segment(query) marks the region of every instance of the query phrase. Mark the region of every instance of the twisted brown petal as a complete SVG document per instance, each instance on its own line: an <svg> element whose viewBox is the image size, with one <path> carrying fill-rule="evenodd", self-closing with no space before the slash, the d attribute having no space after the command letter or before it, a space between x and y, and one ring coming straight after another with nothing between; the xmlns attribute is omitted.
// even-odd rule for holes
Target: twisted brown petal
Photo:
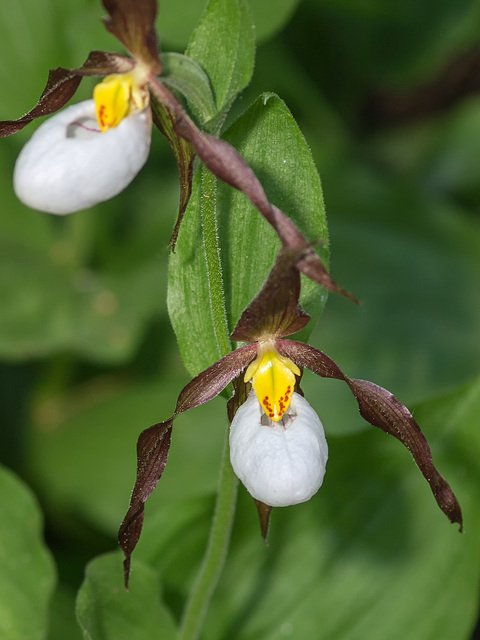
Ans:
<svg viewBox="0 0 480 640"><path fill-rule="evenodd" d="M125 555L124 568L125 587L128 591L128 583L131 555L139 539L143 525L144 513L144 504L155 488L164 471L170 446L172 418L164 423L156 424L140 433L137 443L137 475L128 510L119 530L118 541Z"/></svg>
<svg viewBox="0 0 480 640"><path fill-rule="evenodd" d="M407 447L428 483L440 508L452 523L458 523L462 531L462 514L460 506L450 486L438 472L433 463L430 447L418 424L406 407L402 404L387 390L367 381L347 378L333 360L319 350L300 342L289 340L277 340L276 344L279 352L293 360L297 365L306 367L322 377L342 380L348 384L358 403L360 413L366 421L399 439Z"/></svg>
<svg viewBox="0 0 480 640"><path fill-rule="evenodd" d="M83 76L101 76L113 73L121 73L130 70L133 66L133 62L117 54L98 51L92 51L83 66L73 70L60 67L50 70L46 86L38 102L33 109L19 119L0 122L0 137L5 137L13 134L24 128L28 124L37 118L53 114L64 106L72 97L76 91Z"/></svg>
<svg viewBox="0 0 480 640"><path fill-rule="evenodd" d="M128 588L131 555L140 537L144 518L144 504L157 485L164 471L170 445L171 431L174 419L178 414L203 404L214 398L243 370L256 354L256 345L250 344L230 353L194 378L181 392L178 398L175 412L169 420L152 426L141 433L137 443L137 475L128 510L119 530L118 541L125 555L124 566L125 587Z"/></svg>

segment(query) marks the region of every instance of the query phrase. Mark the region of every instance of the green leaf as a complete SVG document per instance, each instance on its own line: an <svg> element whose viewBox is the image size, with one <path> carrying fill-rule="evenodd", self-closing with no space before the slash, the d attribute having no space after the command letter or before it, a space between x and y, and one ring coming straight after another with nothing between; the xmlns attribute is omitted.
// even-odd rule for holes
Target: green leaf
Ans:
<svg viewBox="0 0 480 640"><path fill-rule="evenodd" d="M226 141L233 145L251 166L264 187L269 200L289 216L309 241L316 243L316 248L324 265L328 268L328 232L320 178L306 141L287 106L279 97L272 94L264 94L229 128L224 137ZM278 245L276 235L251 204L246 202L244 196L224 185L219 185L219 227L222 251L228 253L223 261L227 294L227 308L232 330L243 310L261 287L275 261ZM327 298L326 292L313 282L302 277L301 306L313 317L304 335L309 333L320 316Z"/></svg>
<svg viewBox="0 0 480 640"><path fill-rule="evenodd" d="M218 226L208 232L216 237L221 265L226 318L229 333L233 329L243 310L260 289L274 263L280 243L275 232L243 195L226 185L218 183L216 189L204 190L205 178L198 174L194 182L194 191L186 213L176 252L171 258L169 268L168 307L185 365L191 374L195 375L218 359L223 354L218 346L212 314L213 305L210 294L209 276L202 245L202 215L213 206ZM319 241L318 250L324 264L328 265L327 228L320 180L307 145L292 116L283 102L276 96L266 95L259 98L225 134L225 139L235 147L250 164L264 186L270 201L280 207L297 225L309 241ZM302 277L301 304L312 317L310 325L299 335L305 339L322 312L326 299L326 293L314 283Z"/></svg>
<svg viewBox="0 0 480 640"><path fill-rule="evenodd" d="M77 603L77 616L86 640L144 640L148 638L160 637L164 640L172 640L177 632L172 617L166 606L162 604L160 589L156 573L146 565L136 561L132 562L132 569L129 593L125 589L123 583L122 559L120 554L115 552L94 559L87 567L86 576L78 594Z"/></svg>
<svg viewBox="0 0 480 640"><path fill-rule="evenodd" d="M217 111L209 79L201 65L191 58L181 54L173 52L167 52L162 54L162 60L163 66L161 79L168 86L178 91L186 98L193 113L198 120L201 126L214 117Z"/></svg>
<svg viewBox="0 0 480 640"><path fill-rule="evenodd" d="M248 5L245 0L210 0L199 24L193 34L188 47L187 54L201 65L210 79L215 97L219 118L217 122L218 127L235 97L246 87L250 80L253 72L255 49L254 29Z"/></svg>
<svg viewBox="0 0 480 640"><path fill-rule="evenodd" d="M204 636L206 640L259 638L272 640L282 637L316 638L320 628L322 640L404 640L469 640L478 614L478 575L480 567L480 513L478 508L480 439L478 424L480 408L480 382L478 378L466 386L418 407L415 414L429 439L437 465L455 488L465 514L466 534L459 534L457 527L449 525L435 503L428 488L400 445L376 432L329 439L330 455L324 485L310 503L273 511L268 549L261 544L254 506L244 491L241 495L231 551L207 620ZM318 382L328 386L329 380Z"/></svg>
<svg viewBox="0 0 480 640"><path fill-rule="evenodd" d="M55 582L55 572L51 557L42 539L42 519L38 505L29 490L10 472L0 467L0 493L2 497L0 505L0 567L0 637L10 640L42 640L46 633L49 602Z"/></svg>

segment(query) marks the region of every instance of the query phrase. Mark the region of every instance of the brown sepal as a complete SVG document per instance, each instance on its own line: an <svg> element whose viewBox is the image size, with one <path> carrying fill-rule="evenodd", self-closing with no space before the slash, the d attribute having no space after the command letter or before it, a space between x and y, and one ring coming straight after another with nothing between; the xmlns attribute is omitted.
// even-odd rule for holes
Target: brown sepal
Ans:
<svg viewBox="0 0 480 640"><path fill-rule="evenodd" d="M430 447L419 426L407 408L402 404L387 390L367 381L347 378L333 360L319 350L303 343L291 340L277 340L276 345L279 352L293 360L297 365L306 367L322 377L338 379L346 382L357 400L360 413L364 419L372 425L397 438L408 448L420 470L428 482L436 500L440 508L452 523L458 523L462 531L462 514L460 506L450 486L438 472L433 463Z"/></svg>
<svg viewBox="0 0 480 640"><path fill-rule="evenodd" d="M281 337L293 334L302 329L308 322L310 318L299 306L300 284L300 275L295 266L299 259L303 258L303 252L299 250L282 248L279 252L275 263L259 293L243 312L231 336L233 340L251 342L268 337Z"/></svg>
<svg viewBox="0 0 480 640"><path fill-rule="evenodd" d="M124 576L125 586L128 591L129 576L131 555L140 537L144 516L144 504L155 488L164 471L170 446L172 419L165 422L154 425L140 433L137 444L137 475L128 510L119 530L118 541L125 555L124 566Z"/></svg>
<svg viewBox="0 0 480 640"><path fill-rule="evenodd" d="M257 352L257 344L248 344L237 349L228 354L199 374L187 384L178 397L177 405L175 415L206 403L220 393L253 359Z"/></svg>
<svg viewBox="0 0 480 640"><path fill-rule="evenodd" d="M68 69L60 67L50 70L46 86L38 102L33 109L19 119L0 122L0 137L5 137L13 134L24 128L28 124L37 118L53 114L64 106L72 97L76 91L83 76L102 76L112 73L125 72L132 68L133 63L120 55L98 51L92 51L85 63L78 69Z"/></svg>
<svg viewBox="0 0 480 640"><path fill-rule="evenodd" d="M137 60L146 64L154 75L159 75L162 67L158 52L158 40L155 28L155 23L157 12L157 0L102 0L103 6L110 15L103 19L107 30L115 36L133 56Z"/></svg>
<svg viewBox="0 0 480 640"><path fill-rule="evenodd" d="M167 459L173 422L177 415L207 402L220 393L247 365L253 358L256 352L256 345L247 345L232 352L195 377L179 394L175 412L169 420L152 426L141 433L137 443L137 475L128 510L119 530L118 541L125 555L124 566L125 585L127 589L130 569L130 558L141 534L144 516L144 504L156 487L164 471Z"/></svg>
<svg viewBox="0 0 480 640"><path fill-rule="evenodd" d="M272 507L258 500L254 499L257 509L259 517L261 532L264 544L268 547L268 543L267 541L270 523L270 519L271 515Z"/></svg>

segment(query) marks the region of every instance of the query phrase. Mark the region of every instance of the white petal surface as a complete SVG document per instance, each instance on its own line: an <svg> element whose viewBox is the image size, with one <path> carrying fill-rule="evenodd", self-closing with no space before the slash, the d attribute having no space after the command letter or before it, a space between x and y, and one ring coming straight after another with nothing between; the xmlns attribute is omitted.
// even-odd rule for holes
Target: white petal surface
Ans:
<svg viewBox="0 0 480 640"><path fill-rule="evenodd" d="M14 169L14 189L17 196L24 204L36 210L62 215L88 208L111 198L121 192L135 177L147 160L150 146L151 130L150 113L137 111L126 118L116 127L100 134L96 121L94 100L87 100L64 109L44 122L36 131L21 151Z"/></svg>
<svg viewBox="0 0 480 640"><path fill-rule="evenodd" d="M231 425L230 436L230 455L233 469L252 496L270 506L288 506L309 500L318 490L322 484L328 457L328 448L322 424L316 413L305 399L297 393L293 394L289 412L296 415L293 420L286 429L280 423L270 426L262 425L261 420L263 411L253 391L247 400L238 410Z"/></svg>

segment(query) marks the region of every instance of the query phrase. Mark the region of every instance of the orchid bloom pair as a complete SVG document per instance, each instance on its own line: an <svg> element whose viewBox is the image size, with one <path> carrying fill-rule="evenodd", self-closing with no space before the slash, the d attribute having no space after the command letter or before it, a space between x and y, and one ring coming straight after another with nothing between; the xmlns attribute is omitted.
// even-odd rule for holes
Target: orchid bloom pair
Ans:
<svg viewBox="0 0 480 640"><path fill-rule="evenodd" d="M308 259L311 249L304 250L280 249L277 260L261 290L242 314L231 336L233 340L245 343L196 376L179 394L175 412L170 419L146 429L139 437L137 445L137 476L129 508L119 532L119 542L125 554L125 578L127 583L131 555L140 537L144 513L144 503L155 488L166 466L173 421L177 415L207 402L217 395L232 381L234 386L234 393L228 404L230 427L230 456L233 469L254 499L258 508L263 536L267 535L271 507L293 505L310 499L322 485L328 454L328 449L322 425L315 412L303 396L299 385L303 367L308 368L319 376L343 381L348 385L358 403L360 413L366 421L399 439L409 450L429 485L439 506L452 523L462 524L462 513L458 502L449 485L434 466L429 445L412 415L390 392L370 382L347 377L330 357L308 344L285 338L301 330L309 321L309 317L299 306L300 284L299 264Z"/></svg>

